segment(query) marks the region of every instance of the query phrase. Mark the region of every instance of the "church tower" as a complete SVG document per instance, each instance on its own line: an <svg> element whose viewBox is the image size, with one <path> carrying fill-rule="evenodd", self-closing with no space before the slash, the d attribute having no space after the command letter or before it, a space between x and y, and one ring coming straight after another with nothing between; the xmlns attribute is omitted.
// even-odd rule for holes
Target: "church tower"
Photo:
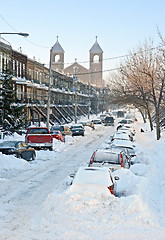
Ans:
<svg viewBox="0 0 165 240"><path fill-rule="evenodd" d="M64 67L64 53L65 53L58 40L58 36L57 35L57 40L52 49L52 56L51 60L52 68L53 69L59 72L63 71Z"/></svg>
<svg viewBox="0 0 165 240"><path fill-rule="evenodd" d="M90 57L90 63L91 79L90 77L91 84L97 87L103 87L102 71L103 69L103 51L97 41L97 35L96 37L96 41L92 47L89 51Z"/></svg>

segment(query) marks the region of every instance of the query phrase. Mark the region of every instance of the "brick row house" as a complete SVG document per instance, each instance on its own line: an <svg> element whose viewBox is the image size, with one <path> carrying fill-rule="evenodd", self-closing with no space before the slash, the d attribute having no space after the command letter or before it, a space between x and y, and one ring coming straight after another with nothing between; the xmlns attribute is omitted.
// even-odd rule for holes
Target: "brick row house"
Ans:
<svg viewBox="0 0 165 240"><path fill-rule="evenodd" d="M7 44L0 41L0 84L2 84L3 78L2 76L8 68L12 74L13 86L13 91L15 91L18 102L24 104L27 110L28 122L46 120L46 114L48 94L49 78L49 69L43 64L39 62L34 59L31 59L26 55L21 52L13 50L10 45ZM73 75L52 69L51 76L51 104L52 112L51 121L65 122L69 121L73 118L68 119L68 114L74 115L74 111L75 97ZM86 114L88 110L89 100L89 93L91 102L96 100L96 93L98 90L93 86L89 87L89 83L79 80L76 87L78 108L78 115ZM94 102L93 105L97 105Z"/></svg>

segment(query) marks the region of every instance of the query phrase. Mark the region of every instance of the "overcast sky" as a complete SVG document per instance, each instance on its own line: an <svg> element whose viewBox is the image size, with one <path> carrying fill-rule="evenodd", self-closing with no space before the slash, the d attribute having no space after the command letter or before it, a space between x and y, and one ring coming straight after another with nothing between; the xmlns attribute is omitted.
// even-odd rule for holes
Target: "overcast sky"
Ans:
<svg viewBox="0 0 165 240"><path fill-rule="evenodd" d="M33 56L42 63L49 64L49 55L50 49L56 41L56 36L59 35L59 41L65 52L65 63L73 63L75 59L79 62L89 61L89 50L95 42L95 36L98 36L98 42L104 52L103 58L106 59L127 54L129 50L133 50L141 43L150 38L154 39L156 47L160 41L157 32L157 25L161 33L165 37L165 0L115 0L58 0L30 0L26 1L18 0L1 0L0 7L0 32L26 32L30 35L26 40L22 37L14 35L2 35L12 45L13 49L17 50L21 47L23 53L27 54L28 57L33 58ZM104 70L113 68L116 60L105 60L103 66ZM81 64L88 68L90 63Z"/></svg>

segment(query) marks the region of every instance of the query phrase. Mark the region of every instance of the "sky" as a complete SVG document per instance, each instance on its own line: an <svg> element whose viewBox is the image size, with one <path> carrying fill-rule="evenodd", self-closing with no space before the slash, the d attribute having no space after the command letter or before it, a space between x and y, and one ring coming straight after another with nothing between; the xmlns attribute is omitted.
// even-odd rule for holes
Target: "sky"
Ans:
<svg viewBox="0 0 165 240"><path fill-rule="evenodd" d="M103 57L103 70L109 70L114 68L122 58L117 60L111 60L107 58L122 56L129 53L129 51L134 50L147 39L153 39L156 47L161 43L158 35L157 26L163 37L165 37L164 12L165 6L165 0L118 0L114 1L110 0L60 0L46 0L35 1L30 0L26 1L16 0L1 0L0 7L0 32L25 32L29 34L28 39L17 35L0 35L10 43L13 49L18 50L21 48L23 53L30 58L35 57L36 60L49 66L50 49L55 43L59 35L59 41L65 52L65 68L76 60L85 67L89 68L89 50L95 42L96 36L99 44L104 52Z"/></svg>

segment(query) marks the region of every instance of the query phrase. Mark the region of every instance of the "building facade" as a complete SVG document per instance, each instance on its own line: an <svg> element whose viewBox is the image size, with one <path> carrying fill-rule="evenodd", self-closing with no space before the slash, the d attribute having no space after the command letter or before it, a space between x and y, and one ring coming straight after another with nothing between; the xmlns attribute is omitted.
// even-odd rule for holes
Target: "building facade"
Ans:
<svg viewBox="0 0 165 240"><path fill-rule="evenodd" d="M12 77L13 90L15 93L18 104L23 104L26 109L28 122L42 121L46 121L47 104L48 98L49 76L49 68L34 59L31 59L23 53L13 50L10 45L0 42L0 83L2 86L3 80L3 74L10 72ZM55 121L59 123L73 121L75 116L75 83L73 79L73 75L77 74L78 80L81 73L87 73L82 75L82 81L78 81L76 84L76 90L77 112L78 116L88 114L89 104L93 106L91 111L95 111L96 99L99 99L98 94L96 95L97 91L94 86L89 87L89 70L77 63L77 61L72 65L70 66L70 74L57 71L57 69L62 69L64 66L64 51L57 41L53 48L52 60L54 64L52 68L56 67L56 70L52 69L51 74L51 101L50 105L51 109L51 113L50 120L52 125ZM59 61L56 62L57 52ZM69 69L69 67L66 71L66 73Z"/></svg>

